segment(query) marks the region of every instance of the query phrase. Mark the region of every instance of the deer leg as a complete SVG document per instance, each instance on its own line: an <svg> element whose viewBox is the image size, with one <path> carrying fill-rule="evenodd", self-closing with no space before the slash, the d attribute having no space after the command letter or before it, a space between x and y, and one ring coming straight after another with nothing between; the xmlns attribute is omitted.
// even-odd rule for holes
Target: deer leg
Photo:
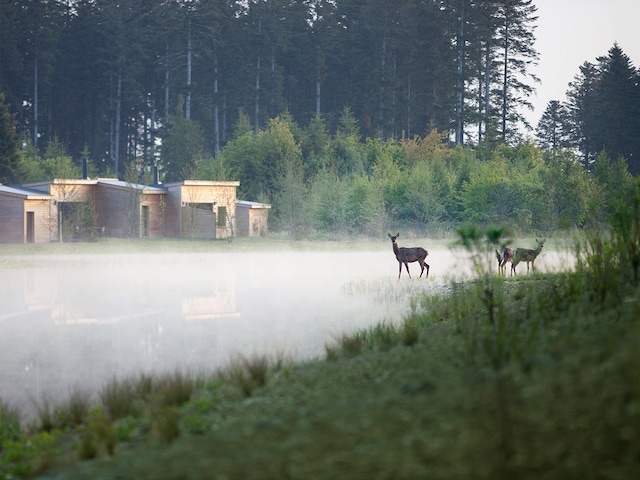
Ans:
<svg viewBox="0 0 640 480"><path fill-rule="evenodd" d="M399 262L399 272L398 279L400 279L402 270L402 262Z"/></svg>
<svg viewBox="0 0 640 480"><path fill-rule="evenodd" d="M426 269L426 273L427 271L425 278L428 277L430 269L430 267L425 261L424 265Z"/></svg>
<svg viewBox="0 0 640 480"><path fill-rule="evenodd" d="M409 277L410 279L411 277L409 270L408 262L404 262L405 267L408 275Z"/></svg>

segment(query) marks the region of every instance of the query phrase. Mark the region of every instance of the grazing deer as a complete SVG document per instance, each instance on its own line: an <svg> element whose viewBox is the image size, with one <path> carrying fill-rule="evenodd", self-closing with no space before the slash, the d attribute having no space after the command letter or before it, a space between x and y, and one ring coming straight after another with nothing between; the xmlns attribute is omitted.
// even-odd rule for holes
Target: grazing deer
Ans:
<svg viewBox="0 0 640 480"><path fill-rule="evenodd" d="M402 266L404 263L409 278L411 278L409 270L408 263L419 261L421 268L420 278L421 277L426 267L426 277L428 277L430 266L424 261L428 255L428 251L421 247L405 248L407 247L398 247L397 242L399 233L394 236L387 234L391 240L394 253L399 264L399 272L398 279L400 278L402 270Z"/></svg>
<svg viewBox="0 0 640 480"><path fill-rule="evenodd" d="M516 272L516 266L521 262L527 262L527 273L529 273L529 263L531 263L531 268L533 272L534 268L534 262L537 257L541 252L546 238L541 241L535 240L538 245L535 249L518 248L514 251L511 269L511 273L513 276Z"/></svg>
<svg viewBox="0 0 640 480"><path fill-rule="evenodd" d="M498 263L498 272L504 275L506 274L506 263L513 261L513 248L505 247L499 251L495 250L496 255Z"/></svg>

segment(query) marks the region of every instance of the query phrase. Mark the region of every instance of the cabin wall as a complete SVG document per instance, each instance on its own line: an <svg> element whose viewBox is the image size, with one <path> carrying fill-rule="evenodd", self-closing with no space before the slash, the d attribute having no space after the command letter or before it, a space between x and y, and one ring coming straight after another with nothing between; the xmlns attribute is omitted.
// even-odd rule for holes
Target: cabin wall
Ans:
<svg viewBox="0 0 640 480"><path fill-rule="evenodd" d="M55 239L55 234L57 231L57 221L56 214L51 209L52 202L49 200L37 200L26 200L24 203L24 224L23 241L27 241L27 213L32 212L34 216L34 243L47 243Z"/></svg>
<svg viewBox="0 0 640 480"><path fill-rule="evenodd" d="M264 236L268 235L268 208L254 208L238 205L236 209L236 226L237 230L236 235L241 237L245 236L254 237Z"/></svg>
<svg viewBox="0 0 640 480"><path fill-rule="evenodd" d="M235 229L236 203L236 184L230 181L231 185L208 185L203 183L189 184L178 183L166 185L168 192L166 196L165 221L165 233L167 237L214 238L227 238L233 236ZM212 220L215 224L215 232L211 233L210 227Z"/></svg>
<svg viewBox="0 0 640 480"><path fill-rule="evenodd" d="M168 187L168 191L165 197L164 219L165 225L165 236L170 237L182 237L181 205L181 190L179 185Z"/></svg>
<svg viewBox="0 0 640 480"><path fill-rule="evenodd" d="M24 199L6 195L0 195L0 225L3 225L0 229L0 243L25 243L25 228Z"/></svg>
<svg viewBox="0 0 640 480"><path fill-rule="evenodd" d="M96 223L98 227L105 227L109 236L120 238L134 238L139 236L139 223L140 219L139 215L140 197L135 191L129 191L97 184L95 196L95 201Z"/></svg>
<svg viewBox="0 0 640 480"><path fill-rule="evenodd" d="M151 238L161 238L165 236L165 212L166 200L162 194L145 194L140 197L141 207L145 206L149 208L149 222L148 229L149 227L148 236Z"/></svg>

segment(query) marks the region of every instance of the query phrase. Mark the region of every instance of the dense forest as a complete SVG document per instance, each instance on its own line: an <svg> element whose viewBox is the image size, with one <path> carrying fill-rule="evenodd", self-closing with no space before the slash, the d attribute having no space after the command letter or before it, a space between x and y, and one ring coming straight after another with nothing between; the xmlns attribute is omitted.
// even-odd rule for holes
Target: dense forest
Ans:
<svg viewBox="0 0 640 480"><path fill-rule="evenodd" d="M594 64L585 62L569 87L566 101L551 101L534 131L523 114L539 80L530 72L538 57L535 46L536 9L534 0L94 0L0 0L0 183L16 183L77 174L82 159L89 160L93 174L145 181L156 166L164 182L186 178L239 179L242 198L273 203L273 225L301 236L306 232L377 233L394 224L441 229L465 221L506 223L515 227L544 229L580 226L598 218L615 182L623 186L640 170L640 92L638 71L617 44Z"/></svg>

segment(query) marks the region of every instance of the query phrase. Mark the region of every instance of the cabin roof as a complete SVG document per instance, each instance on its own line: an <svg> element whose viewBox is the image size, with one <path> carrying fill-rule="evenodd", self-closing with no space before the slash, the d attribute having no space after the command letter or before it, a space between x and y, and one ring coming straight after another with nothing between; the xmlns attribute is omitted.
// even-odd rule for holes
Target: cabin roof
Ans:
<svg viewBox="0 0 640 480"><path fill-rule="evenodd" d="M45 192L38 190L30 188L25 187L20 185L13 185L9 186L0 184L0 194L3 194L18 197L25 199L38 199L47 200L52 198L52 196Z"/></svg>
<svg viewBox="0 0 640 480"><path fill-rule="evenodd" d="M116 179L98 179L99 184L111 187L122 189L131 190L138 190L146 194L163 194L167 192L167 188L163 186L155 185L148 186L148 185L135 184L123 181Z"/></svg>
<svg viewBox="0 0 640 480"><path fill-rule="evenodd" d="M242 207L252 209L252 208L259 209L267 209L271 208L271 205L262 203L243 200L237 200L235 205Z"/></svg>
<svg viewBox="0 0 640 480"><path fill-rule="evenodd" d="M198 180L184 180L182 181L165 184L166 187L183 186L225 186L236 187L240 185L240 181L220 181Z"/></svg>

